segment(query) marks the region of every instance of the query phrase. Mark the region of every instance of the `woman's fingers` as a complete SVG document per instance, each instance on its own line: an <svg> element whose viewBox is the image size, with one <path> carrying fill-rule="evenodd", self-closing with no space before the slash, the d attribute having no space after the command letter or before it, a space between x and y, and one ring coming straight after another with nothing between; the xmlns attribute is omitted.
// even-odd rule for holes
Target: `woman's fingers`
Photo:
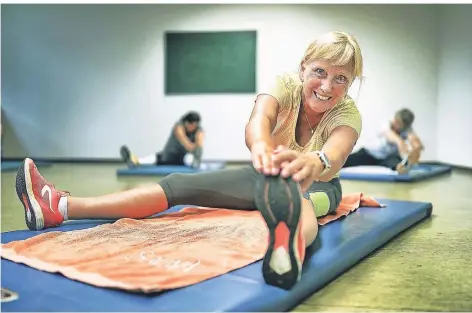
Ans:
<svg viewBox="0 0 472 313"><path fill-rule="evenodd" d="M285 162L291 162L297 158L298 157L298 153L296 151L290 150L283 150L278 153L273 155L273 161L275 165L276 166L280 167L281 164Z"/></svg>
<svg viewBox="0 0 472 313"><path fill-rule="evenodd" d="M297 172L292 175L293 180L297 182L301 182L307 180L311 175L312 171L312 167L308 165L306 165Z"/></svg>
<svg viewBox="0 0 472 313"><path fill-rule="evenodd" d="M260 172L262 168L262 161L260 157L261 156L256 154L252 156L253 160L253 165L256 170Z"/></svg>
<svg viewBox="0 0 472 313"><path fill-rule="evenodd" d="M281 173L283 177L290 177L304 167L305 163L300 159L299 158L290 162L288 165L283 168Z"/></svg>

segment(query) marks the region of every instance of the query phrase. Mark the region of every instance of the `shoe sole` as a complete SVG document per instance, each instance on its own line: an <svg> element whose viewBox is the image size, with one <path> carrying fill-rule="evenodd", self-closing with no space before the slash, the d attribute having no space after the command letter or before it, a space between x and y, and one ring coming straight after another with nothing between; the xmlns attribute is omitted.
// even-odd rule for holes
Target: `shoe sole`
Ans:
<svg viewBox="0 0 472 313"><path fill-rule="evenodd" d="M16 180L16 189L17 195L21 203L23 204L25 213L25 221L27 225L30 230L41 230L44 226L44 219L43 214L41 208L39 204L36 200L33 192L32 185L31 176L29 171L32 160L26 158L21 164L18 169ZM28 211L32 215L28 218Z"/></svg>
<svg viewBox="0 0 472 313"><path fill-rule="evenodd" d="M285 179L280 176L265 176L261 174L256 186L255 200L257 208L261 213L266 223L269 230L269 243L267 251L263 260L262 270L265 283L285 289L290 289L299 281L301 276L302 264L298 250L298 240L299 224L301 213L301 199L299 185L290 178ZM285 248L275 250L274 247L284 246Z"/></svg>

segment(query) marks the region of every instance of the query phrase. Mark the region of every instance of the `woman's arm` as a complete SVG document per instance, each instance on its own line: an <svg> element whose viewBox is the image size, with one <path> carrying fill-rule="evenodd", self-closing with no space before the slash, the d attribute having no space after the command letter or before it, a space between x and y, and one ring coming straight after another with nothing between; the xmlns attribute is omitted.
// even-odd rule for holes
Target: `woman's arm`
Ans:
<svg viewBox="0 0 472 313"><path fill-rule="evenodd" d="M199 147L203 147L204 141L204 132L202 130L198 130L196 134L196 139L195 137L196 145Z"/></svg>
<svg viewBox="0 0 472 313"><path fill-rule="evenodd" d="M246 145L251 152L252 150L252 146L258 142L262 142L273 147L273 142L271 134L276 125L279 102L272 96L263 94L257 97L252 113L245 129L245 139Z"/></svg>
<svg viewBox="0 0 472 313"><path fill-rule="evenodd" d="M408 140L411 145L412 149L420 151L424 149L423 143L422 142L418 136L417 136L413 131L408 134Z"/></svg>
<svg viewBox="0 0 472 313"><path fill-rule="evenodd" d="M382 135L386 138L388 142L393 143L398 145L400 142L404 142L403 141L399 134L390 129L387 129L382 132Z"/></svg>
<svg viewBox="0 0 472 313"><path fill-rule="evenodd" d="M414 132L410 132L408 135L408 140L410 144L412 149L409 153L408 157L408 161L410 165L413 165L418 163L421 156L421 152L424 148L424 147L420 139Z"/></svg>
<svg viewBox="0 0 472 313"><path fill-rule="evenodd" d="M396 145L401 155L406 155L408 152L408 147L404 140L401 138L399 134L390 129L386 129L386 130L382 132L382 134L387 140L387 141Z"/></svg>
<svg viewBox="0 0 472 313"><path fill-rule="evenodd" d="M192 143L187 136L183 125L177 125L174 130L175 132L176 137L179 141L185 148L186 150L190 152L194 150L196 148L196 144Z"/></svg>
<svg viewBox="0 0 472 313"><path fill-rule="evenodd" d="M325 182L329 181L333 178L335 174L339 172L344 164L351 153L359 137L357 132L352 128L348 126L337 126L331 133L328 139L321 150L325 153L331 164L331 169L323 175L318 178L318 180ZM321 163L318 156L314 151L307 153L312 155Z"/></svg>
<svg viewBox="0 0 472 313"><path fill-rule="evenodd" d="M256 170L260 172L276 174L278 173L279 169L274 166L273 158L274 148L275 148L273 139L271 134L276 124L279 103L275 98L269 95L261 95L256 99L256 103L246 128L245 136L246 144L250 151L253 165Z"/></svg>

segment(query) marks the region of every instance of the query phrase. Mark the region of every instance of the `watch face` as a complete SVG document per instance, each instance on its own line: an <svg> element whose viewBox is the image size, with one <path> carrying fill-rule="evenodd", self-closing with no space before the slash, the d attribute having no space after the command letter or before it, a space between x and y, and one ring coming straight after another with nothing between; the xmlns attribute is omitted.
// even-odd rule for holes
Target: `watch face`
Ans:
<svg viewBox="0 0 472 313"><path fill-rule="evenodd" d="M319 155L326 169L330 169L331 166L329 161L325 154L322 152L321 151Z"/></svg>

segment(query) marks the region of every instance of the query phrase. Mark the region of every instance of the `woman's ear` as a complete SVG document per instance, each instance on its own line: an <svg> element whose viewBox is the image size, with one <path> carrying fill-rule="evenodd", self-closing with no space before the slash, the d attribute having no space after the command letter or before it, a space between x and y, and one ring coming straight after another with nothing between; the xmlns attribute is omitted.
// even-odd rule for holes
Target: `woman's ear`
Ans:
<svg viewBox="0 0 472 313"><path fill-rule="evenodd" d="M299 77L302 82L303 82L304 78L305 65L303 61L300 65L299 72Z"/></svg>

